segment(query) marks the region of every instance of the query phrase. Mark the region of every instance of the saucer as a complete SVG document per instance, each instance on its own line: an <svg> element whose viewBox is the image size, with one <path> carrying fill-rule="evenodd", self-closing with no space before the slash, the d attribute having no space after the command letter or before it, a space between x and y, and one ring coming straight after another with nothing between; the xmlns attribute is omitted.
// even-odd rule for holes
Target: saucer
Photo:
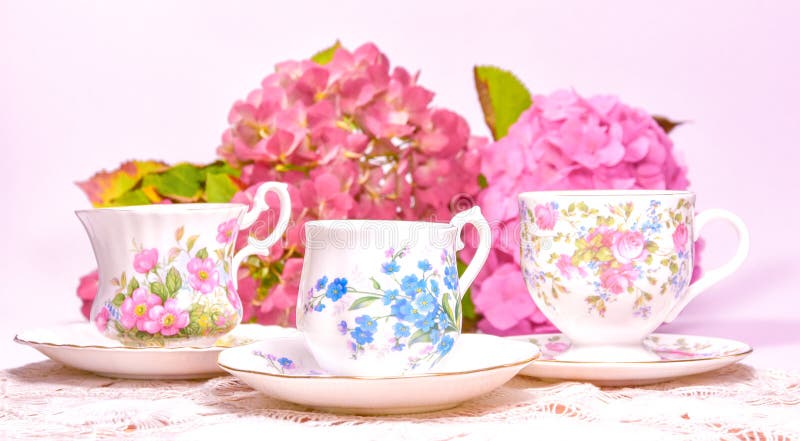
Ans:
<svg viewBox="0 0 800 441"><path fill-rule="evenodd" d="M192 379L205 378L225 374L216 364L218 354L225 348L247 344L262 339L286 334L289 330L275 326L265 326L254 324L242 324L216 342L213 347L153 348L133 348L125 347L119 342L103 336L89 323L75 323L45 328L25 330L16 335L14 340L18 343L31 346L53 360L70 367L109 377L135 379Z"/></svg>
<svg viewBox="0 0 800 441"><path fill-rule="evenodd" d="M659 361L617 362L611 360L603 362L565 361L554 360L555 357L569 349L570 343L566 336L559 334L537 334L507 337L514 340L531 342L539 346L543 352L541 358L524 369L519 374L550 380L563 380L586 381L601 386L627 386L653 384L670 380L680 377L712 371L740 361L753 351L747 344L734 340L710 337L655 333L645 339L644 345L660 357Z"/></svg>
<svg viewBox="0 0 800 441"><path fill-rule="evenodd" d="M269 338L255 344L224 350L219 357L219 366L260 392L275 398L305 406L331 412L367 415L427 412L455 407L461 403L496 389L512 378L531 361L538 357L539 351L535 345L488 335L464 334L456 341L452 350L430 373L391 377L366 377L331 375L322 370L311 355L300 332L295 331L295 335Z"/></svg>

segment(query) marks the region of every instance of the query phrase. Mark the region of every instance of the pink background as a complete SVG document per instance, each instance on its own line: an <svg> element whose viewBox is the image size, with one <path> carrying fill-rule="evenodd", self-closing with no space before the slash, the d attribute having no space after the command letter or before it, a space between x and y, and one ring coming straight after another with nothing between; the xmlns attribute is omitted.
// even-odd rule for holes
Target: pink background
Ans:
<svg viewBox="0 0 800 441"><path fill-rule="evenodd" d="M674 132L673 139L691 166L689 174L700 208L725 207L741 215L752 230L752 251L742 270L695 301L667 331L740 338L757 348L750 361L758 366L797 367L800 357L800 268L797 255L798 152L795 136L800 115L800 63L797 59L800 6L795 2L709 2L675 1L658 5L635 1L591 2L354 2L175 1L171 2L0 1L0 181L3 215L0 219L4 252L0 253L3 289L0 299L0 367L42 358L33 350L10 343L14 333L21 328L78 320L79 301L73 296L78 277L95 266L89 243L72 211L89 204L72 182L129 158L211 161L231 103L255 87L277 61L307 56L339 39L352 48L371 39L396 63L422 72L421 83L438 93L435 102L464 114L476 133L487 134L473 87L471 69L474 63L490 63L514 70L536 93L571 86L583 94L616 93L626 102L675 119L692 121ZM722 262L734 249L732 231L713 225L707 233L706 265Z"/></svg>

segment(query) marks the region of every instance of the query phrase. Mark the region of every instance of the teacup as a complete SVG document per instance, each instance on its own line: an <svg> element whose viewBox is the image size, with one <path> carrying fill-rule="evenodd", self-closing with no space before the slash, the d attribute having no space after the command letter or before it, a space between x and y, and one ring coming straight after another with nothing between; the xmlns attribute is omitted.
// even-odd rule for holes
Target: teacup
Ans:
<svg viewBox="0 0 800 441"><path fill-rule="evenodd" d="M90 238L99 270L98 292L91 309L90 319L102 333L129 346L177 347L182 346L210 347L216 340L239 324L242 314L242 306L237 291L237 269L244 258L253 254L267 255L270 247L281 237L287 226L290 212L290 200L285 183L267 182L258 187L252 210L243 204L228 203L168 204L103 208L76 211ZM258 218L259 214L268 209L265 197L268 191L276 192L280 201L280 215L275 228L263 241L249 236L247 245L234 255L238 230L251 226Z"/></svg>
<svg viewBox="0 0 800 441"><path fill-rule="evenodd" d="M652 361L660 358L644 348L641 341L663 323L672 321L690 301L703 291L731 274L743 263L749 248L749 234L743 222L730 212L717 209L705 211L695 216L695 194L684 191L658 191L636 190L606 191L580 191L527 192L519 195L521 234L521 266L528 290L543 314L571 340L572 348L557 359L571 361ZM714 219L726 220L735 228L739 237L738 249L731 260L719 268L707 271L691 286L694 242L703 226Z"/></svg>
<svg viewBox="0 0 800 441"><path fill-rule="evenodd" d="M298 296L297 326L304 334L307 345L321 367L333 374L359 376L394 376L426 372L449 353L461 332L462 312L461 299L485 262L491 245L491 229L477 206L453 216L449 224L442 223L366 220L342 220L312 221L305 224L307 242ZM460 239L461 229L468 222L477 228L479 241L475 255L462 276L458 276L456 252L464 246Z"/></svg>

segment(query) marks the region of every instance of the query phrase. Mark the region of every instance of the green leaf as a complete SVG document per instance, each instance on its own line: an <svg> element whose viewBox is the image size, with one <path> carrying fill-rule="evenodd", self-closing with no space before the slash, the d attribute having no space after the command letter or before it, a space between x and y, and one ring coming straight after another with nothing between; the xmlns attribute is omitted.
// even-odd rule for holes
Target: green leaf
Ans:
<svg viewBox="0 0 800 441"><path fill-rule="evenodd" d="M652 115L653 118L659 126L663 129L665 133L669 134L674 128L681 125L685 123L685 121L673 121L666 117L657 115Z"/></svg>
<svg viewBox="0 0 800 441"><path fill-rule="evenodd" d="M143 205L147 205L152 203L144 191L140 189L136 189L125 193L118 197L108 202L103 206L120 206Z"/></svg>
<svg viewBox="0 0 800 441"><path fill-rule="evenodd" d="M241 173L241 169L238 169L232 166L228 163L224 161L217 161L203 167L203 171L207 174L226 174L231 176L240 177Z"/></svg>
<svg viewBox="0 0 800 441"><path fill-rule="evenodd" d="M126 297L123 293L118 293L114 298L112 301L112 304L117 307L120 307L124 301Z"/></svg>
<svg viewBox="0 0 800 441"><path fill-rule="evenodd" d="M206 185L205 189L206 193L206 201L213 203L222 203L229 202L240 189L234 182L229 175L220 173L221 174L208 174L206 180Z"/></svg>
<svg viewBox="0 0 800 441"><path fill-rule="evenodd" d="M128 295L131 295L134 290L139 288L139 282L135 279L137 278L131 278L131 279L128 285Z"/></svg>
<svg viewBox="0 0 800 441"><path fill-rule="evenodd" d="M160 282L151 282L149 288L152 293L157 295L165 302L168 298L168 293L166 288L164 284Z"/></svg>
<svg viewBox="0 0 800 441"><path fill-rule="evenodd" d="M348 310L354 310L366 307L370 305L381 297L360 297L351 304Z"/></svg>
<svg viewBox="0 0 800 441"><path fill-rule="evenodd" d="M342 46L338 38L335 43L331 46L318 52L311 57L311 60L317 63L317 64L324 65L328 63L332 60L334 55L336 51Z"/></svg>
<svg viewBox="0 0 800 441"><path fill-rule="evenodd" d="M142 185L146 187L153 186L160 195L182 202L194 202L200 199L202 192L201 184L204 179L204 174L199 167L188 163L183 163L172 167L164 172L159 174L146 175L143 180Z"/></svg>
<svg viewBox="0 0 800 441"><path fill-rule="evenodd" d="M657 252L658 250L658 246L656 242L652 241L647 241L646 244L646 248L648 252L653 253Z"/></svg>
<svg viewBox="0 0 800 441"><path fill-rule="evenodd" d="M178 242L182 239L184 232L184 226L182 226L175 230L175 238L176 242Z"/></svg>
<svg viewBox="0 0 800 441"><path fill-rule="evenodd" d="M509 128L519 117L522 112L530 107L532 103L531 95L522 82L510 72L493 66L474 66L474 73L475 83L485 120L495 140L502 138L507 134Z"/></svg>
<svg viewBox="0 0 800 441"><path fill-rule="evenodd" d="M418 329L415 333L411 335L410 340L409 338L408 346L420 342L431 342L431 338L430 335L421 329Z"/></svg>
<svg viewBox="0 0 800 441"><path fill-rule="evenodd" d="M176 269L173 266L168 272L166 278L166 288L169 294L172 295L176 293L180 289L182 285L182 280L180 275Z"/></svg>
<svg viewBox="0 0 800 441"><path fill-rule="evenodd" d="M198 239L200 235L193 235L188 238L186 243L187 247L187 252L190 252L193 247Z"/></svg>
<svg viewBox="0 0 800 441"><path fill-rule="evenodd" d="M372 282L373 288L377 290L381 290L381 287L378 281L373 277L369 278Z"/></svg>
<svg viewBox="0 0 800 441"><path fill-rule="evenodd" d="M208 257L208 252L206 248L205 247L200 249L199 249L196 254L196 257L202 259L204 259Z"/></svg>

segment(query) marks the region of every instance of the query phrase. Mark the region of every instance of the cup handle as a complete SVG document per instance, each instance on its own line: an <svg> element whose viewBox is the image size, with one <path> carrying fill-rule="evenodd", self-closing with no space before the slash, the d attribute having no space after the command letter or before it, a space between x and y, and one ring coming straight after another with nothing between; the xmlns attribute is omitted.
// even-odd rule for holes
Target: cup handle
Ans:
<svg viewBox="0 0 800 441"><path fill-rule="evenodd" d="M464 244L461 238L461 232L463 227L466 223L470 223L476 227L479 235L479 242L476 252L468 266L459 280L460 295L463 296L473 282L486 261L489 253L492 241L491 236L491 228L477 205L467 210L458 213L451 219L450 224L457 227L456 244L456 252L464 248Z"/></svg>
<svg viewBox="0 0 800 441"><path fill-rule="evenodd" d="M734 256L726 263L720 267L706 272L703 276L690 286L685 296L674 306L665 319L665 323L672 322L687 305L701 293L730 275L740 267L748 255L750 243L749 231L741 218L726 210L718 209L710 209L702 212L695 217L694 228L694 242L699 238L699 234L703 227L710 222L717 219L725 220L734 227L737 233L739 244Z"/></svg>
<svg viewBox="0 0 800 441"><path fill-rule="evenodd" d="M274 229L266 238L259 240L252 236L248 237L248 244L234 255L232 262L232 278L234 286L238 291L238 278L236 274L244 258L256 254L268 257L270 247L278 241L287 228L291 210L291 200L288 191L288 185L280 182L267 182L260 185L257 189L252 208L243 216L239 226L240 230L247 228L254 224L260 214L270 208L266 201L266 193L272 191L278 196L280 203L278 222Z"/></svg>

